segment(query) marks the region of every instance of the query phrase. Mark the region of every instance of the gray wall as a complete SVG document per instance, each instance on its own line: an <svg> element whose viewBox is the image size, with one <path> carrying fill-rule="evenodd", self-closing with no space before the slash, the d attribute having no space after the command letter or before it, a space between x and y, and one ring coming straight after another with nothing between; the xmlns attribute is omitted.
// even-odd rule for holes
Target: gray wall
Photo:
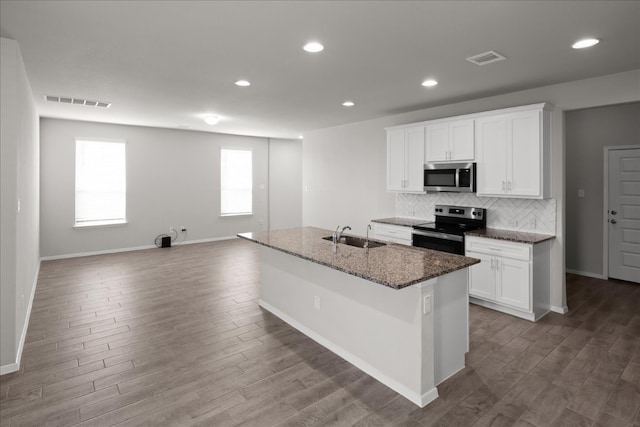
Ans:
<svg viewBox="0 0 640 427"><path fill-rule="evenodd" d="M566 188L567 236L566 265L568 270L589 275L602 276L603 270L603 147L640 144L640 103L632 103L569 111L565 113L566 163ZM584 189L584 198L578 198L578 189Z"/></svg>
<svg viewBox="0 0 640 427"><path fill-rule="evenodd" d="M269 144L269 222L270 229L280 229L301 226L302 222L302 141L298 140L270 139Z"/></svg>
<svg viewBox="0 0 640 427"><path fill-rule="evenodd" d="M0 160L1 164L0 199L0 375L18 369L27 326L29 312L38 274L40 254L39 243L39 140L38 117L19 48L15 41L2 38L0 52L1 105L0 110Z"/></svg>
<svg viewBox="0 0 640 427"><path fill-rule="evenodd" d="M169 232L169 227L187 226L188 232L186 240L195 241L234 236L239 232L257 231L268 228L268 139L189 131L51 119L41 119L41 244L43 257L96 252L152 245L156 235ZM127 225L74 230L75 137L92 138L123 139L127 141ZM254 184L254 214L250 216L219 217L220 147L229 148L245 148L253 150Z"/></svg>
<svg viewBox="0 0 640 427"><path fill-rule="evenodd" d="M363 234L367 223L370 219L393 215L395 211L395 195L386 192L384 178L386 171L384 159L386 155L385 127L426 120L542 102L549 102L555 106L552 116L551 146L552 166L552 192L556 202L557 228L552 248L551 283L551 303L554 311L566 311L565 278L565 234L564 167L565 151L563 114L567 110L640 100L640 69L627 72L544 87L428 109L330 128L306 132L303 149L303 224L328 228L347 223L359 234Z"/></svg>

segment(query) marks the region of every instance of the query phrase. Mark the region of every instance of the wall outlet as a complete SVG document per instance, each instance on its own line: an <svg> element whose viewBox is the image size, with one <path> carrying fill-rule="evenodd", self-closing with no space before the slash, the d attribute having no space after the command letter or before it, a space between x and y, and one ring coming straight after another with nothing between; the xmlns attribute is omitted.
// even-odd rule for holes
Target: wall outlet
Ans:
<svg viewBox="0 0 640 427"><path fill-rule="evenodd" d="M583 198L585 197L585 193L584 189L578 189L578 196L579 198Z"/></svg>
<svg viewBox="0 0 640 427"><path fill-rule="evenodd" d="M532 229L536 229L537 225L537 221L536 218L530 218L529 223L529 227Z"/></svg>
<svg viewBox="0 0 640 427"><path fill-rule="evenodd" d="M426 315L430 313L431 311L431 295L425 295L423 298L423 315Z"/></svg>
<svg viewBox="0 0 640 427"><path fill-rule="evenodd" d="M314 308L319 311L320 309L320 297L318 296L314 296Z"/></svg>

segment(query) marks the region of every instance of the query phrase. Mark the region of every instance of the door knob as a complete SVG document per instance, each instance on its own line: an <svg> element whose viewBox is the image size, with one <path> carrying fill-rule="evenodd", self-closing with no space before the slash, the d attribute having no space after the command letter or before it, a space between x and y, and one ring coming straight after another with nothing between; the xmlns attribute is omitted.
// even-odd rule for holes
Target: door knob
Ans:
<svg viewBox="0 0 640 427"><path fill-rule="evenodd" d="M611 211L612 216L613 215L616 215L617 213L617 211Z"/></svg>
<svg viewBox="0 0 640 427"><path fill-rule="evenodd" d="M613 219L610 221L612 224L616 224L617 222L617 220Z"/></svg>

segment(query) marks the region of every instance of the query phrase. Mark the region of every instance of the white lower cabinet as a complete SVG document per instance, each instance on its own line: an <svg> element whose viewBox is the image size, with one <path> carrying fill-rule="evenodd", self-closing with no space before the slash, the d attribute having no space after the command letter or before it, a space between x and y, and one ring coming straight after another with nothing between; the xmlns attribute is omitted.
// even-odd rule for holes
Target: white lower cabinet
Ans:
<svg viewBox="0 0 640 427"><path fill-rule="evenodd" d="M537 320L550 311L550 241L534 244L518 243L470 236L465 239L466 245L465 255L482 261L470 268L470 285L469 285L470 302L533 321Z"/></svg>
<svg viewBox="0 0 640 427"><path fill-rule="evenodd" d="M412 244L412 228L410 227L379 223L373 223L374 235L375 239L395 243L411 246Z"/></svg>

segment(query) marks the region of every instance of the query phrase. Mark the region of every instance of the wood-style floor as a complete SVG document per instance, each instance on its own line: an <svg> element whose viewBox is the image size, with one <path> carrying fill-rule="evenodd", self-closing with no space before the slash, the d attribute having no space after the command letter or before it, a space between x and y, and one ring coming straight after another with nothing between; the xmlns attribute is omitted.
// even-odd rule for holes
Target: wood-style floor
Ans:
<svg viewBox="0 0 640 427"><path fill-rule="evenodd" d="M20 371L0 377L0 426L47 425L96 425L313 426L317 425L356 426L640 426L640 285L568 275L569 315L550 314L536 324L476 306L470 306L471 350L467 356L467 367L438 387L441 396L423 410L258 307L259 257L256 244L237 240L55 261L43 262L33 305Z"/></svg>

